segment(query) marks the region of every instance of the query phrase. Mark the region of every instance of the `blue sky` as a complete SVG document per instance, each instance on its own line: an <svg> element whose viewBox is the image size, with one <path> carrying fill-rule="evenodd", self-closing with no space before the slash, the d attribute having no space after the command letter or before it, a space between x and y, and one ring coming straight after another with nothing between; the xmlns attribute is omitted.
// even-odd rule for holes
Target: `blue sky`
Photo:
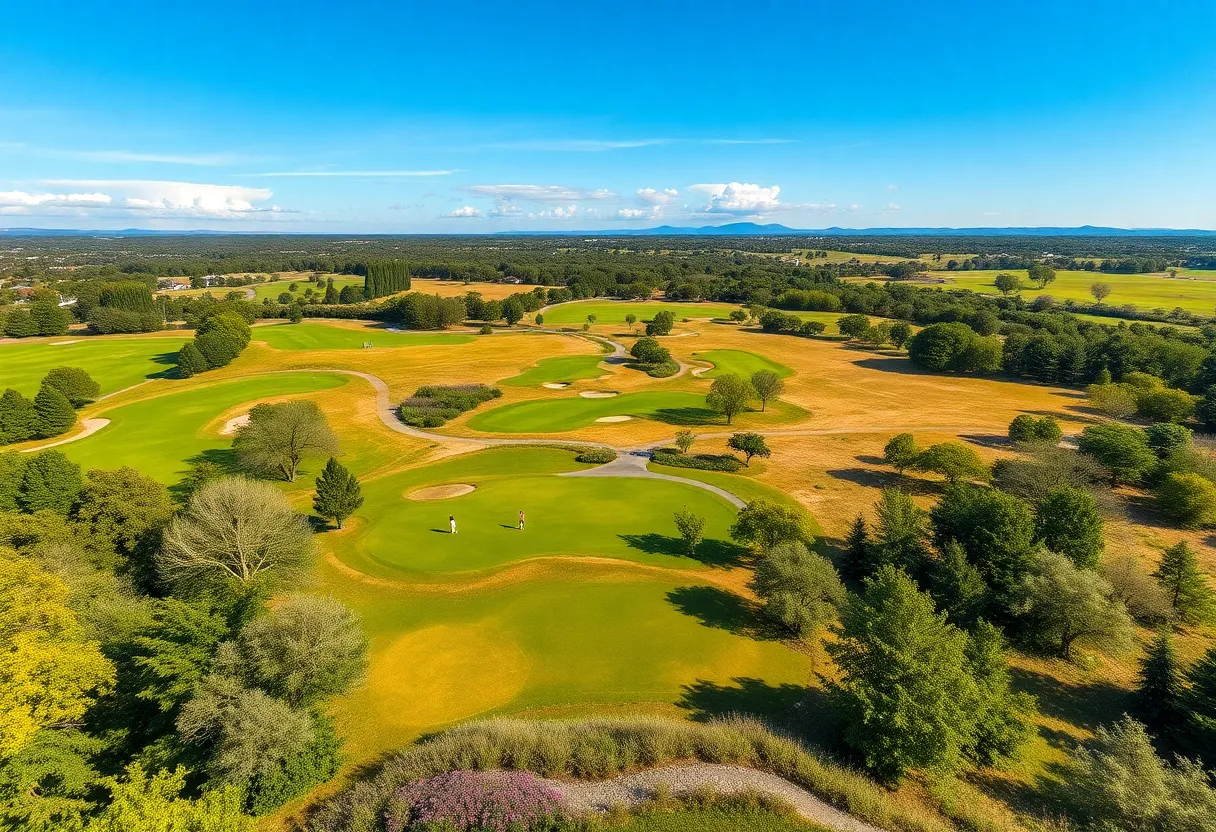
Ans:
<svg viewBox="0 0 1216 832"><path fill-rule="evenodd" d="M0 5L0 226L447 233L701 225L747 220L799 227L1092 225L1216 228L1216 4L1210 0L1147 2L806 2L429 3L9 2Z"/></svg>

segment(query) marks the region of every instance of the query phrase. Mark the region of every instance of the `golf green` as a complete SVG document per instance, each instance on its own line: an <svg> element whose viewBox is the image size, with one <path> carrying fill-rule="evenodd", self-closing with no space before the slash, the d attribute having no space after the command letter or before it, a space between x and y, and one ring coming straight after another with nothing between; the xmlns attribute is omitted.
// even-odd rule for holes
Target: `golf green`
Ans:
<svg viewBox="0 0 1216 832"><path fill-rule="evenodd" d="M131 386L170 370L176 364L176 355L187 336L158 336L152 337L65 336L60 338L13 342L0 345L0 390L11 387L30 397L37 392L41 380L50 369L63 366L83 369L98 382L103 395Z"/></svg>
<svg viewBox="0 0 1216 832"><path fill-rule="evenodd" d="M470 429L494 433L556 433L578 429L595 423L597 419L616 416L628 416L683 424L715 422L719 415L705 407L705 395L697 393L672 391L664 392L653 391L624 394L608 398L585 398L575 395L565 398L553 398L512 403L478 413L467 423Z"/></svg>
<svg viewBox="0 0 1216 832"><path fill-rule="evenodd" d="M600 355L592 356L559 356L542 359L533 367L516 376L504 380L498 383L505 386L534 386L546 383L559 383L599 377L605 373L599 366L604 357Z"/></svg>
<svg viewBox="0 0 1216 832"><path fill-rule="evenodd" d="M286 323L255 327L252 331L253 341L262 341L274 349L299 351L347 349L361 349L365 343L369 343L375 348L462 344L475 340L475 335L459 333L413 332L393 331L380 327L351 328L316 322L303 322L299 324Z"/></svg>
<svg viewBox="0 0 1216 832"><path fill-rule="evenodd" d="M345 541L338 557L358 570L381 578L487 569L530 558L565 555L607 557L683 569L736 561L741 553L727 538L736 511L725 500L701 488L663 481L635 478L557 476L558 472L584 467L573 462L573 453L554 449L502 449L385 477L363 484L365 503L356 515L358 533ZM686 557L671 515L683 507L706 519L705 539L696 559ZM473 486L473 490L460 496L414 499L435 494L431 489L441 485ZM526 529L517 529L519 511L526 512ZM449 515L457 520L457 535L449 532Z"/></svg>
<svg viewBox="0 0 1216 832"><path fill-rule="evenodd" d="M754 353L736 350L723 349L692 353L695 359L713 364L713 368L699 375L703 378L712 378L733 373L749 379L754 373L765 370L775 372L780 377L787 377L793 374L793 369Z"/></svg>
<svg viewBox="0 0 1216 832"><path fill-rule="evenodd" d="M222 437L205 432L204 427L225 411L246 402L337 387L349 383L349 377L335 374L293 372L253 377L174 391L168 385L182 384L175 381L156 382L167 386L163 395L106 410L98 415L110 420L110 424L91 436L58 448L85 469L110 469L129 466L168 485L179 481L187 469L187 461L196 458L212 458L222 464L230 459L231 437Z"/></svg>
<svg viewBox="0 0 1216 832"><path fill-rule="evenodd" d="M687 318L721 318L729 316L730 312L739 307L735 305L699 303L637 302L602 300L574 301L554 306L543 313L545 325L570 324L581 324L587 322L587 316L593 313L596 317L596 324L624 324L627 313L635 315L639 323L651 320L659 311L670 311L677 321Z"/></svg>

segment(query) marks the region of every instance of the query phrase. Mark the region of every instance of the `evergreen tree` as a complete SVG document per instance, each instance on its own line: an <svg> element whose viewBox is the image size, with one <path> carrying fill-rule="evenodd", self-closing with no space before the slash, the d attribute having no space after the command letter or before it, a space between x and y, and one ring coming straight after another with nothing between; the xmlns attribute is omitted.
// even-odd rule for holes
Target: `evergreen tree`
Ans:
<svg viewBox="0 0 1216 832"><path fill-rule="evenodd" d="M1168 596L1179 618L1186 623L1194 623L1209 619L1213 612L1213 591L1207 584L1207 576L1199 571L1195 555L1185 540L1165 551L1157 570L1153 574Z"/></svg>
<svg viewBox="0 0 1216 832"><path fill-rule="evenodd" d="M987 587L979 570L968 561L962 546L955 541L950 541L944 548L940 559L934 563L930 576L931 592L939 609L947 614L950 623L969 629L975 625L982 611L987 591Z"/></svg>
<svg viewBox="0 0 1216 832"><path fill-rule="evenodd" d="M1191 722L1186 745L1195 747L1201 757L1210 766L1216 765L1216 646L1212 646L1188 671L1186 677L1189 687L1184 696L1184 704Z"/></svg>
<svg viewBox="0 0 1216 832"><path fill-rule="evenodd" d="M210 369L206 358L193 341L184 344L179 351L177 357L177 364L178 374L185 379Z"/></svg>
<svg viewBox="0 0 1216 832"><path fill-rule="evenodd" d="M1101 551L1104 547L1103 522L1094 497L1086 490L1074 488L1062 488L1052 492L1039 503L1035 510L1037 536L1049 550L1068 556L1079 567L1096 569Z"/></svg>
<svg viewBox="0 0 1216 832"><path fill-rule="evenodd" d="M324 298L324 303L328 305L337 304L340 298L340 294L335 285L333 278L328 278Z"/></svg>
<svg viewBox="0 0 1216 832"><path fill-rule="evenodd" d="M1181 704L1184 691L1182 677L1170 629L1163 626L1157 633L1141 663L1138 683L1135 693L1135 711L1147 727L1160 738L1170 738L1183 724L1187 713Z"/></svg>
<svg viewBox="0 0 1216 832"><path fill-rule="evenodd" d="M57 367L49 370L42 383L56 388L67 397L73 407L78 408L96 399L100 392L100 388L97 382L83 369L72 367Z"/></svg>
<svg viewBox="0 0 1216 832"><path fill-rule="evenodd" d="M321 475L317 478L314 502L314 509L320 516L333 519L340 530L343 526L343 521L363 504L360 485L355 477L340 463L334 458L330 457Z"/></svg>
<svg viewBox="0 0 1216 832"><path fill-rule="evenodd" d="M868 551L870 544L869 533L864 516L860 512L851 526L845 541L845 558L844 571L847 577L856 580L860 580L868 576L869 564L869 555Z"/></svg>
<svg viewBox="0 0 1216 832"><path fill-rule="evenodd" d="M0 397L0 444L10 444L24 441L33 437L36 433L38 418L33 402L16 390L8 387Z"/></svg>
<svg viewBox="0 0 1216 832"><path fill-rule="evenodd" d="M71 403L63 393L49 384L44 382L34 400L34 408L37 416L36 435L40 438L48 438L63 435L76 423L76 413Z"/></svg>
<svg viewBox="0 0 1216 832"><path fill-rule="evenodd" d="M1011 680L1003 635L999 629L981 619L976 623L966 650L968 664L980 692L975 734L968 753L981 765L993 765L1000 760L1012 757L1020 746L1030 737L1033 729L1028 718L1035 712L1035 700L1029 694L1011 691Z"/></svg>
<svg viewBox="0 0 1216 832"><path fill-rule="evenodd" d="M83 485L80 467L56 450L47 450L34 455L24 466L18 502L23 511L31 513L46 509L67 515Z"/></svg>
<svg viewBox="0 0 1216 832"><path fill-rule="evenodd" d="M38 329L38 334L42 336L53 336L67 334L72 315L66 309L59 307L55 297L43 297L33 303L31 307L31 315Z"/></svg>
<svg viewBox="0 0 1216 832"><path fill-rule="evenodd" d="M870 575L886 564L903 569L915 577L922 572L928 557L927 540L927 514L903 491L893 488L885 488L881 493L880 499L876 504L875 543L868 547Z"/></svg>

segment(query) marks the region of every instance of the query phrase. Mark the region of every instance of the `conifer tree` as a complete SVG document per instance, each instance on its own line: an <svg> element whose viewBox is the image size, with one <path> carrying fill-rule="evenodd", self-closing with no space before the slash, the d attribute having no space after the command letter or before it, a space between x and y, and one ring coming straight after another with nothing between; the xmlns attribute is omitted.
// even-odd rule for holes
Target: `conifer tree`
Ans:
<svg viewBox="0 0 1216 832"><path fill-rule="evenodd" d="M318 515L335 520L338 529L343 528L343 521L363 504L360 485L355 477L340 463L331 456L316 483L317 488L314 500L314 509Z"/></svg>
<svg viewBox="0 0 1216 832"><path fill-rule="evenodd" d="M1185 540L1165 551L1157 570L1153 574L1167 594L1177 614L1182 621L1189 624L1209 619L1214 612L1213 592L1207 583L1207 576L1199 571L1195 554Z"/></svg>
<svg viewBox="0 0 1216 832"><path fill-rule="evenodd" d="M1163 626L1149 646L1148 651L1140 666L1139 680L1135 693L1135 711L1151 732L1162 738L1169 738L1182 726L1186 715L1181 701L1184 692L1182 676L1170 629Z"/></svg>
<svg viewBox="0 0 1216 832"><path fill-rule="evenodd" d="M24 441L33 437L36 431L38 418L32 402L17 390L8 387L0 397L0 444L10 444Z"/></svg>
<svg viewBox="0 0 1216 832"><path fill-rule="evenodd" d="M957 541L950 541L943 549L941 558L933 564L931 575L931 592L940 610L946 613L951 623L964 628L971 628L977 621L986 599L987 587L978 569L967 560L965 551Z"/></svg>
<svg viewBox="0 0 1216 832"><path fill-rule="evenodd" d="M1185 677L1190 686L1184 695L1184 705L1189 716L1190 726L1186 746L1196 746L1200 756L1211 766L1216 764L1216 646L1212 646L1188 671Z"/></svg>
<svg viewBox="0 0 1216 832"><path fill-rule="evenodd" d="M64 434L75 424L76 414L72 404L65 395L53 386L44 382L34 400L34 408L37 415L36 430L38 438L49 438Z"/></svg>
<svg viewBox="0 0 1216 832"><path fill-rule="evenodd" d="M869 555L868 550L870 543L868 528L864 517L860 512L853 522L845 539L846 551L845 574L856 581L868 576Z"/></svg>
<svg viewBox="0 0 1216 832"><path fill-rule="evenodd" d="M1035 711L1035 699L1027 693L1012 691L1004 637L998 628L981 619L976 622L966 652L969 667L979 689L978 716L975 733L969 749L969 755L982 765L992 765L1002 759L1010 758L1029 737L1032 731L1029 718Z"/></svg>

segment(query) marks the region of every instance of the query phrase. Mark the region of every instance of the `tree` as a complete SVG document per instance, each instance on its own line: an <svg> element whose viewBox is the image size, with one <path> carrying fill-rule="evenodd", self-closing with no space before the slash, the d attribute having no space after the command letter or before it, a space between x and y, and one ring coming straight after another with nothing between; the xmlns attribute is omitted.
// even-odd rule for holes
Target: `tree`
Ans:
<svg viewBox="0 0 1216 832"><path fill-rule="evenodd" d="M1142 567L1137 557L1128 555L1103 563L1100 572L1114 588L1112 596L1123 602L1134 619L1144 625L1155 626L1174 619L1175 614L1169 598L1165 591Z"/></svg>
<svg viewBox="0 0 1216 832"><path fill-rule="evenodd" d="M762 552L767 551L781 542L796 541L809 542L813 537L806 528L802 516L792 507L775 504L762 499L758 499L749 503L740 511L730 529L730 536L736 541L753 545Z"/></svg>
<svg viewBox="0 0 1216 832"><path fill-rule="evenodd" d="M675 439L676 446L683 455L688 453L695 441L695 434L692 430L684 429L677 432Z"/></svg>
<svg viewBox="0 0 1216 832"><path fill-rule="evenodd" d="M1182 390L1164 388L1140 394L1137 399L1137 414L1155 422L1180 423L1189 419L1196 410L1196 397Z"/></svg>
<svg viewBox="0 0 1216 832"><path fill-rule="evenodd" d="M809 638L817 629L830 621L847 594L833 566L823 557L810 553L801 541L789 541L775 546L757 563L750 587L763 602L765 613L801 639Z"/></svg>
<svg viewBox="0 0 1216 832"><path fill-rule="evenodd" d="M96 399L100 392L100 387L84 369L70 367L57 367L50 370L41 383L55 388L67 398L74 408L79 408Z"/></svg>
<svg viewBox="0 0 1216 832"><path fill-rule="evenodd" d="M95 697L113 689L114 669L95 642L88 639L69 603L69 589L56 577L42 571L34 561L0 549L0 760L13 756L29 743L40 729L74 722L82 716Z"/></svg>
<svg viewBox="0 0 1216 832"><path fill-rule="evenodd" d="M1104 545L1102 517L1094 497L1087 491L1075 488L1061 488L1051 493L1035 507L1037 536L1049 550L1068 556L1079 568L1096 568Z"/></svg>
<svg viewBox="0 0 1216 832"><path fill-rule="evenodd" d="M301 461L310 456L336 456L339 452L338 440L329 427L324 415L315 403L307 400L296 400L277 404L260 404L251 408L249 422L241 427L233 443L233 447L242 466L249 472L264 476L276 474L293 483Z"/></svg>
<svg viewBox="0 0 1216 832"><path fill-rule="evenodd" d="M1199 400L1196 406L1196 416L1207 432L1216 432L1216 384L1207 388L1202 399Z"/></svg>
<svg viewBox="0 0 1216 832"><path fill-rule="evenodd" d="M1136 483L1156 465L1156 456L1148 444L1145 432L1139 428L1116 423L1106 423L1085 427L1078 441L1079 451L1093 457L1110 470L1112 479L1116 483Z"/></svg>
<svg viewBox="0 0 1216 832"><path fill-rule="evenodd" d="M1201 755L1210 764L1216 757L1216 646L1211 646L1186 672L1187 689L1184 696L1184 706L1189 716L1189 723L1197 735L1195 744L1201 748Z"/></svg>
<svg viewBox="0 0 1216 832"><path fill-rule="evenodd" d="M1175 452L1190 447L1193 436L1191 429L1181 425L1164 422L1150 425L1146 431L1147 442L1159 459L1165 459Z"/></svg>
<svg viewBox="0 0 1216 832"><path fill-rule="evenodd" d="M1216 524L1216 484L1199 474L1173 472L1166 475L1165 479L1157 487L1155 493L1158 509L1188 529Z"/></svg>
<svg viewBox="0 0 1216 832"><path fill-rule="evenodd" d="M1137 412L1137 395L1125 385L1108 383L1096 383L1089 386L1086 391L1089 402L1092 407L1105 415L1115 419L1122 419L1132 415Z"/></svg>
<svg viewBox="0 0 1216 832"><path fill-rule="evenodd" d="M594 325L597 320L597 315L593 314L587 314L586 319L589 324Z"/></svg>
<svg viewBox="0 0 1216 832"><path fill-rule="evenodd" d="M994 285L1002 295L1014 294L1020 291L1023 287L1022 280L1016 275L1008 273L999 273L994 280Z"/></svg>
<svg viewBox="0 0 1216 832"><path fill-rule="evenodd" d="M777 398L784 390L784 382L776 372L769 370L761 370L754 373L750 380L751 384L762 404L762 412L766 409L768 400Z"/></svg>
<svg viewBox="0 0 1216 832"><path fill-rule="evenodd" d="M840 333L854 339L864 336L870 328L870 321L867 316L858 314L843 316L837 322L838 329Z"/></svg>
<svg viewBox="0 0 1216 832"><path fill-rule="evenodd" d="M1184 683L1170 628L1164 627L1159 629L1141 663L1134 698L1134 709L1145 725L1161 738L1171 737L1186 724L1187 713L1183 704Z"/></svg>
<svg viewBox="0 0 1216 832"><path fill-rule="evenodd" d="M242 667L253 684L296 707L310 705L324 698L345 691L365 671L367 642L357 614L335 599L299 594L290 594L273 608L269 614L251 621L241 632L238 643Z"/></svg>
<svg viewBox="0 0 1216 832"><path fill-rule="evenodd" d="M1036 284L1040 290L1056 280L1056 273L1054 269L1042 263L1036 263L1029 266L1028 275L1030 281Z"/></svg>
<svg viewBox="0 0 1216 832"><path fill-rule="evenodd" d="M33 403L15 389L7 388L0 397L0 444L10 444L24 441L33 437L37 428L38 416Z"/></svg>
<svg viewBox="0 0 1216 832"><path fill-rule="evenodd" d="M935 371L943 371L958 368L962 358L974 340L978 337L974 331L965 324L957 322L931 324L912 337L908 348L910 360L917 365Z"/></svg>
<svg viewBox="0 0 1216 832"><path fill-rule="evenodd" d="M958 542L951 540L943 549L941 556L932 566L930 572L930 591L939 610L945 613L949 621L957 626L970 629L977 623L982 612L988 589L979 570L968 562L965 551Z"/></svg>
<svg viewBox="0 0 1216 832"><path fill-rule="evenodd" d="M662 336L670 334L674 325L674 314L666 310L661 310L655 314L654 318L646 324L646 334L649 336Z"/></svg>
<svg viewBox="0 0 1216 832"><path fill-rule="evenodd" d="M316 480L316 492L313 503L314 509L319 516L334 520L339 530L343 527L343 521L362 506L364 500L358 480L340 463L334 457L330 457L322 473Z"/></svg>
<svg viewBox="0 0 1216 832"><path fill-rule="evenodd" d="M921 452L912 463L911 467L919 471L939 473L944 476L949 483L955 483L965 479L979 479L986 480L990 477L988 467L973 449L959 442L941 442L933 445Z"/></svg>
<svg viewBox="0 0 1216 832"><path fill-rule="evenodd" d="M504 319L509 326L513 326L523 318L524 310L522 303L517 299L512 297L505 300L502 305L502 315Z"/></svg>
<svg viewBox="0 0 1216 832"><path fill-rule="evenodd" d="M749 382L738 375L733 373L720 376L713 381L705 402L711 409L725 416L728 425L732 424L734 416L746 410L750 402L756 398L756 393Z"/></svg>
<svg viewBox="0 0 1216 832"><path fill-rule="evenodd" d="M662 347L656 339L647 335L636 340L630 350L630 354L641 364L659 364L671 360L670 352L666 348Z"/></svg>
<svg viewBox="0 0 1216 832"><path fill-rule="evenodd" d="M864 574L871 575L881 566L892 565L914 574L920 571L928 557L926 541L927 529L927 514L904 492L895 488L884 488L875 506L874 543L868 547L868 564Z"/></svg>
<svg viewBox="0 0 1216 832"><path fill-rule="evenodd" d="M303 318L303 307L298 301L290 305L288 309L288 320L293 324L298 324L302 322ZM180 365L180 354L179 356L179 367ZM190 361L194 361L192 357Z"/></svg>
<svg viewBox="0 0 1216 832"><path fill-rule="evenodd" d="M62 435L72 428L76 421L76 413L67 397L57 389L44 382L33 400L36 417L36 437L41 438L49 438Z"/></svg>
<svg viewBox="0 0 1216 832"><path fill-rule="evenodd" d="M968 665L979 690L976 719L976 729L968 750L970 756L981 765L992 766L1002 759L1012 758L1018 749L1034 732L1029 718L1035 713L1035 699L1027 693L1011 691L1011 679L1004 638L999 629L985 621L979 620L975 624L967 645L966 654Z"/></svg>
<svg viewBox="0 0 1216 832"><path fill-rule="evenodd" d="M1012 441L1021 443L1038 442L1047 442L1054 443L1060 440L1062 432L1058 423L1054 418L1047 416L1036 418L1027 414L1020 414L1014 418L1009 427L1008 432L1009 437Z"/></svg>
<svg viewBox="0 0 1216 832"><path fill-rule="evenodd" d="M188 378L206 371L211 368L207 360L194 342L185 342L178 352L176 362L178 375L183 378Z"/></svg>
<svg viewBox="0 0 1216 832"><path fill-rule="evenodd" d="M750 459L756 456L768 459L771 455L771 451L762 435L755 433L735 433L728 439L728 447L745 454L745 465L750 465Z"/></svg>
<svg viewBox="0 0 1216 832"><path fill-rule="evenodd" d="M12 338L34 337L38 335L38 324L29 310L23 308L19 308L12 311L4 321L4 334Z"/></svg>
<svg viewBox="0 0 1216 832"><path fill-rule="evenodd" d="M38 453L26 462L23 468L21 484L17 499L18 504L23 511L30 513L46 510L51 510L63 515L68 514L83 484L79 466L69 460L65 455L55 450L47 450Z"/></svg>
<svg viewBox="0 0 1216 832"><path fill-rule="evenodd" d="M883 460L897 469L898 473L903 474L904 470L912 465L921 452L912 433L901 433L893 437L885 444Z"/></svg>
<svg viewBox="0 0 1216 832"><path fill-rule="evenodd" d="M625 321L631 332L633 331L635 324L637 320L637 316L633 313L629 313L625 315Z"/></svg>
<svg viewBox="0 0 1216 832"><path fill-rule="evenodd" d="M0 512L15 512L19 510L19 498L23 476L25 463L28 456L12 452L0 453Z"/></svg>
<svg viewBox="0 0 1216 832"><path fill-rule="evenodd" d="M845 564L844 571L847 577L858 580L869 576L870 566L869 546L871 545L868 528L864 516L859 513L851 525L845 540Z"/></svg>
<svg viewBox="0 0 1216 832"><path fill-rule="evenodd" d="M1110 295L1112 291L1112 287L1109 283L1101 282L1096 282L1090 285L1090 293L1094 298L1097 304L1102 304L1106 297Z"/></svg>
<svg viewBox="0 0 1216 832"><path fill-rule="evenodd" d="M729 320L738 323L742 323L746 321L749 316L746 310L742 309L733 309L729 315Z"/></svg>
<svg viewBox="0 0 1216 832"><path fill-rule="evenodd" d="M1078 568L1068 557L1047 551L1039 555L1022 582L1016 610L1023 616L1025 634L1040 646L1053 650L1063 659L1071 659L1074 644L1082 639L1100 648L1122 649L1131 644L1132 622L1123 603L1114 598L1111 585L1095 571Z"/></svg>
<svg viewBox="0 0 1216 832"><path fill-rule="evenodd" d="M1212 616L1216 602L1213 591L1208 585L1206 575L1199 570L1195 553L1184 540L1165 550L1157 569L1152 575L1166 593L1172 607L1183 622L1191 624L1207 620Z"/></svg>
<svg viewBox="0 0 1216 832"><path fill-rule="evenodd" d="M216 479L203 485L192 495L186 509L172 519L163 536L163 546L156 560L163 576L173 581L186 584L235 583L245 587L268 581L281 586L289 583L310 564L315 545L312 532L306 520L295 512L282 493L271 484L238 477Z"/></svg>
<svg viewBox="0 0 1216 832"><path fill-rule="evenodd" d="M703 539L703 531L706 519L683 509L674 513L673 518L684 544L686 554L690 557L695 557L696 551Z"/></svg>
<svg viewBox="0 0 1216 832"><path fill-rule="evenodd" d="M77 498L73 518L87 526L91 533L109 541L117 551L128 557L135 552L137 545L149 535L166 525L173 512L173 506L166 488L158 482L129 467L124 467L114 470L91 470Z"/></svg>
<svg viewBox="0 0 1216 832"><path fill-rule="evenodd" d="M1018 498L995 489L965 484L947 486L945 494L930 513L934 537L940 548L955 540L962 546L970 563L977 568L997 600L1007 598L1018 586L1034 561L1036 549L1036 532L1033 515L1028 505Z"/></svg>
<svg viewBox="0 0 1216 832"><path fill-rule="evenodd" d="M340 303L340 294L335 285L333 278L328 278L326 282L326 286L323 303L328 305Z"/></svg>
<svg viewBox="0 0 1216 832"><path fill-rule="evenodd" d="M196 801L179 797L185 785L187 771L181 767L172 772L161 770L149 777L139 763L133 763L126 768L124 779L110 778L106 781L111 793L110 799L99 814L89 819L82 832L131 832L136 829L145 832L256 832L257 821L241 812L242 794L240 789L232 785L206 790Z"/></svg>
<svg viewBox="0 0 1216 832"><path fill-rule="evenodd" d="M125 672L135 699L152 707L141 723L154 736L172 727L159 724L166 719L175 719L179 707L193 695L198 684L205 676L221 643L231 636L229 624L225 616L206 603L190 603L173 597L152 601L149 623L132 638L126 659L130 666Z"/></svg>
<svg viewBox="0 0 1216 832"><path fill-rule="evenodd" d="M850 598L842 607L840 624L834 630L838 640L825 645L840 674L840 680L829 685L829 696L845 721L845 741L860 755L867 768L884 781L897 782L913 769L931 768L947 770L957 767L966 747L971 744L976 726L979 692L966 660L967 637L933 609L933 603L904 572L886 565L866 582L863 596Z"/></svg>
<svg viewBox="0 0 1216 832"><path fill-rule="evenodd" d="M898 348L902 348L909 340L912 336L913 332L911 326L904 322L897 322L890 327L889 338L892 344Z"/></svg>
<svg viewBox="0 0 1216 832"><path fill-rule="evenodd" d="M68 310L59 306L56 297L51 295L40 297L31 306L30 313L38 330L37 334L43 336L54 336L67 334L72 317Z"/></svg>

